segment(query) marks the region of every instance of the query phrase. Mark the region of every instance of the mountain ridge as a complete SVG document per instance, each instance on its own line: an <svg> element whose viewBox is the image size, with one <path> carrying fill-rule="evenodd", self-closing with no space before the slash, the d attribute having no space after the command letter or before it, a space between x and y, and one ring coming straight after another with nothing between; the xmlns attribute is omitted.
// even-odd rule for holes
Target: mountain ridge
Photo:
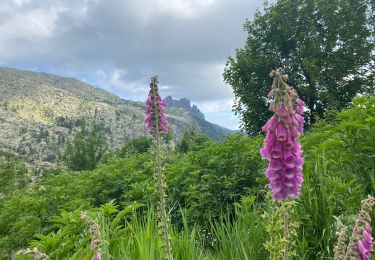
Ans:
<svg viewBox="0 0 375 260"><path fill-rule="evenodd" d="M38 162L42 164L54 164L57 160L57 153L62 150L66 142L77 128L77 122L83 118L88 121L96 121L103 127L107 142L111 148L118 149L130 139L142 135L147 135L143 123L143 117L146 106L141 102L126 100L114 94L86 83L74 78L57 76L49 73L28 71L11 68L0 68L0 149L13 151L32 162ZM176 100L171 97L167 97L171 104L166 110L167 118L174 134L174 139L179 138L186 129L193 127L215 140L222 140L224 136L236 132L206 121L203 114L195 105L191 106L188 98Z"/></svg>

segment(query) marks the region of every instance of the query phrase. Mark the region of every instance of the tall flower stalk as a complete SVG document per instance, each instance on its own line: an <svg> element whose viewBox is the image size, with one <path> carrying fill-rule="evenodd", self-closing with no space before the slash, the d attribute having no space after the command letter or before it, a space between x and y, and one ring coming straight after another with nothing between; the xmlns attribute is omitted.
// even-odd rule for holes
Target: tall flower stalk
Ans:
<svg viewBox="0 0 375 260"><path fill-rule="evenodd" d="M93 260L100 260L101 258L101 252L100 248L101 238L100 227L98 223L87 215L85 212L81 212L80 217L87 225L89 229L89 232L91 240L91 244L90 246L93 251L94 249L94 256Z"/></svg>
<svg viewBox="0 0 375 260"><path fill-rule="evenodd" d="M369 195L367 198L362 201L361 205L361 209L356 220L350 240L347 246L346 241L347 237L344 229L340 230L337 242L333 250L334 252L334 260L358 259L359 260L370 260L373 249L374 240L372 236L371 219L370 214L375 204L375 198Z"/></svg>
<svg viewBox="0 0 375 260"><path fill-rule="evenodd" d="M352 259L367 260L371 259L371 254L373 250L373 243L372 230L370 225L371 223L371 219L370 214L375 204L375 198L369 195L367 198L362 201L361 209L356 220L355 226L352 233L345 255L344 259ZM340 253L338 251L338 256Z"/></svg>
<svg viewBox="0 0 375 260"><path fill-rule="evenodd" d="M148 131L153 137L156 142L155 164L156 168L156 176L157 186L159 197L159 208L162 228L164 237L165 247L165 259L171 260L172 258L170 241L168 227L168 218L166 209L166 205L165 198L166 200L165 187L164 176L162 171L161 162L161 140L162 136L167 134L168 132L167 122L163 108L163 107L168 106L166 102L161 100L158 90L158 80L157 76L151 78L150 90L149 95L146 101L145 125Z"/></svg>
<svg viewBox="0 0 375 260"><path fill-rule="evenodd" d="M264 221L264 226L269 236L269 238L264 245L269 254L268 259L273 260L286 259L293 258L297 256L297 246L296 242L298 237L297 231L300 224L296 219L296 212L295 207L297 204L296 200L290 201L285 201L282 203L270 200L268 204L270 206L265 208L265 212L261 215Z"/></svg>
<svg viewBox="0 0 375 260"><path fill-rule="evenodd" d="M269 160L269 165L265 174L269 181L269 186L273 194L273 199L279 201L289 199L295 199L300 193L303 181L302 172L302 168L303 162L301 146L297 138L303 133L304 123L304 119L303 115L304 109L304 102L298 96L296 91L291 87L286 84L284 80L287 80L287 75L283 75L278 71L273 71L269 74L274 79L271 90L267 97L272 99L269 109L275 113L262 128L262 131L267 133L264 141L264 145L260 152L262 158Z"/></svg>
<svg viewBox="0 0 375 260"><path fill-rule="evenodd" d="M269 74L273 79L272 88L268 95L271 100L269 110L275 113L262 128L262 131L266 133L263 147L260 151L261 157L269 161L269 165L265 175L269 181L268 187L272 190L272 198L276 201L281 201L292 200L299 196L303 182L302 171L303 162L301 146L298 141L298 137L303 133L304 127L304 103L298 96L296 91L284 82L288 79L288 75L282 75L280 71L274 70ZM290 251L290 227L288 219L288 211L284 210L282 218L284 243L278 243L283 245L283 260L289 260ZM286 205L280 205L281 208Z"/></svg>

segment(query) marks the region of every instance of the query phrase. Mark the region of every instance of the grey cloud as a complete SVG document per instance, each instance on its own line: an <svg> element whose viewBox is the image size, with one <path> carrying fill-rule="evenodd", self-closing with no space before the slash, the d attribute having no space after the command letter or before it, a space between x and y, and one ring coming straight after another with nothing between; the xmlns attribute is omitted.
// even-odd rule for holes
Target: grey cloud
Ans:
<svg viewBox="0 0 375 260"><path fill-rule="evenodd" d="M144 13L141 5L135 5L136 1L108 0L89 0L85 1L65 0L30 0L17 7L13 1L7 1L8 8L0 9L0 14L12 10L13 14L29 12L33 10L40 9L56 12L57 17L49 36L41 37L18 37L0 41L0 58L7 64L17 64L22 67L37 66L57 71L88 75L99 70L105 71L109 75L116 70L123 71L119 79L130 84L144 84L147 88L149 77L155 73L159 74L161 84L171 87L164 91L178 97L188 97L194 101L201 102L233 98L231 88L222 82L222 70L228 56L233 55L236 48L243 46L246 36L241 27L246 18L251 18L256 8L261 7L263 0L238 0L234 1L219 0L195 10L197 15L185 16L169 11L167 4L173 1L149 1L150 6L144 6ZM0 22L0 27L7 22L5 18L11 19L12 15L4 15ZM107 86L108 89L114 89L120 92L121 86ZM183 0L175 0L177 4L183 4ZM155 2L162 6L151 6ZM195 4L200 2L191 0ZM156 10L154 15L152 7ZM142 0L141 4L148 1Z"/></svg>

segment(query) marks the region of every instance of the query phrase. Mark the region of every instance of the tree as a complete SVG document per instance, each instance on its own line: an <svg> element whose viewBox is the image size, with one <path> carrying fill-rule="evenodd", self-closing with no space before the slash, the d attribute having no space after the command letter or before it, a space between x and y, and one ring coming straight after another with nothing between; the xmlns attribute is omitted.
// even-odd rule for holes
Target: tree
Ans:
<svg viewBox="0 0 375 260"><path fill-rule="evenodd" d="M6 195L10 194L16 191L26 187L29 182L31 181L25 163L14 155L10 153L5 152L0 154L0 199Z"/></svg>
<svg viewBox="0 0 375 260"><path fill-rule="evenodd" d="M148 152L152 145L152 140L150 137L144 136L140 136L132 139L122 147L120 154L121 157L126 157L131 156L135 154L144 153Z"/></svg>
<svg viewBox="0 0 375 260"><path fill-rule="evenodd" d="M105 138L101 129L99 125L95 123L90 127L88 129L86 123L82 123L80 130L75 133L73 139L68 141L65 148L63 159L68 168L75 171L86 170L91 170L95 169L98 164L102 163L105 159L108 151L108 147Z"/></svg>
<svg viewBox="0 0 375 260"><path fill-rule="evenodd" d="M310 0L279 0L274 4L270 6L266 4L263 13L257 11L253 21L247 21L244 26L248 36L245 47L237 49L235 57L229 57L224 73L224 81L231 85L235 94L235 100L234 111L242 117L242 127L250 134L259 133L261 127L270 115L267 108L268 102L267 96L272 82L268 76L269 70L282 67L289 76L289 84L296 88L302 99L306 101L308 109L306 113L307 124L312 124L330 108L340 109L349 105L353 97L359 93L367 94L375 92L371 80L373 73L369 70L373 57L371 53L374 49L374 42L370 40L371 30L369 25L371 21L368 0L334 0L330 1Z"/></svg>
<svg viewBox="0 0 375 260"><path fill-rule="evenodd" d="M211 141L208 137L203 134L199 133L195 128L188 128L183 134L181 138L176 144L176 145L175 149L180 153L186 153L190 151L196 151L201 149L206 145L210 144L212 142Z"/></svg>

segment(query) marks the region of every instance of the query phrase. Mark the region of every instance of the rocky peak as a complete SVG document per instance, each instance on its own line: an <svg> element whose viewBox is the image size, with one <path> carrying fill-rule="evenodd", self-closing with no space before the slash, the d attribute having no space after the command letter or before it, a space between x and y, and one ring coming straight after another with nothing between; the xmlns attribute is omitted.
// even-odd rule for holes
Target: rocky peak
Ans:
<svg viewBox="0 0 375 260"><path fill-rule="evenodd" d="M174 99L170 96L168 96L163 100L167 102L169 107L172 107L183 108L187 110L196 118L202 119L204 120L205 119L204 115L195 104L191 105L191 103L189 99L187 98L182 98L178 100Z"/></svg>

